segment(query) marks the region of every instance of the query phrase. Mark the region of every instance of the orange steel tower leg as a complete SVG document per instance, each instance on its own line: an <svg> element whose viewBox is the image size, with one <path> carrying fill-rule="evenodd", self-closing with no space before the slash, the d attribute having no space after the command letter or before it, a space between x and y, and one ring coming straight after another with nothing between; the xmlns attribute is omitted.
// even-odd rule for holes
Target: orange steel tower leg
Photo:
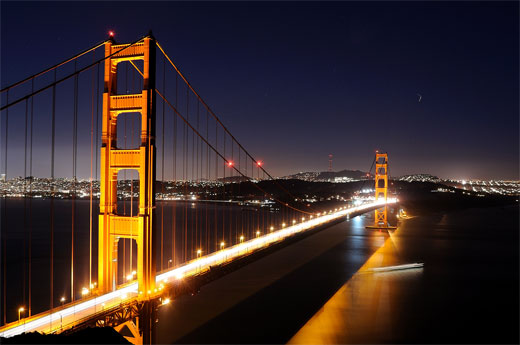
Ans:
<svg viewBox="0 0 520 345"><path fill-rule="evenodd" d="M130 46L127 44L115 45L110 41L104 44L106 57L126 47L129 47L105 60L103 106L101 162L99 232L98 249L98 287L100 294L115 290L117 283L117 246L120 238L127 238L137 241L137 277L140 296L144 298L155 289L155 275L156 271L153 224L153 211L155 207L155 189L154 191L156 154L155 141L155 57L156 44L153 37L145 37L142 42ZM121 216L117 214L117 180L118 172L123 169L133 169L139 172L139 212L137 216ZM117 115L130 112L141 112L141 140L140 147L136 149L117 149ZM144 79L142 93L117 95L117 81L118 63L125 61L135 61L144 60L143 79Z"/></svg>
<svg viewBox="0 0 520 345"><path fill-rule="evenodd" d="M384 197L385 204L387 200L388 178L387 172L388 164L388 155L385 153L376 153L375 186L375 198L376 202ZM387 217L387 209L386 205L380 209L376 209L375 214L375 226L381 226L386 227L388 226Z"/></svg>

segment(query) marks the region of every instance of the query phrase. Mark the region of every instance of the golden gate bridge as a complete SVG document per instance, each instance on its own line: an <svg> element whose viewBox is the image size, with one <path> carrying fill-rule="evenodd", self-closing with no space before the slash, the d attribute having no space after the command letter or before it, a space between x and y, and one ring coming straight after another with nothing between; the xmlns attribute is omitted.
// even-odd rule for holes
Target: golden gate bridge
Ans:
<svg viewBox="0 0 520 345"><path fill-rule="evenodd" d="M344 219L349 215L376 209L375 228L389 228L385 204L397 202L388 196L388 155L381 153L376 154L376 198L360 205L349 205L345 202L315 206L289 190L289 186L271 176L260 159L254 158L236 139L193 87L151 33L129 44L116 44L112 32L109 38L49 68L2 89L2 153L3 157L2 240L2 321L0 336L7 337L30 331L49 333L69 332L85 326L108 326L127 331L127 339L134 343L152 343L156 309L168 304L181 290L213 269L239 260L296 234ZM23 171L18 194L24 200L20 203L9 196L9 178ZM13 210L16 205L24 212L19 218Z"/></svg>

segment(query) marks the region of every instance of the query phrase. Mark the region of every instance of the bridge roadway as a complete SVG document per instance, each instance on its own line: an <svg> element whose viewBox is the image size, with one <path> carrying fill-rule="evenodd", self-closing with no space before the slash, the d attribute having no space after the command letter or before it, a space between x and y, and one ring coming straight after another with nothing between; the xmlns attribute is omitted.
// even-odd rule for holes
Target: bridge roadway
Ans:
<svg viewBox="0 0 520 345"><path fill-rule="evenodd" d="M178 267L159 273L156 277L156 282L159 291L155 293L156 299L162 295L160 290L168 284L185 277L197 274L213 266L224 263L271 245L293 235L339 219L353 213L364 212L371 210L378 206L383 205L384 201L377 202L373 201L349 208L344 207L319 216L310 218L293 225L271 232L267 234L221 250L188 262ZM102 313L106 310L131 302L138 298L137 281L123 285L118 289L109 293L82 299L24 319L10 323L0 328L0 337L11 337L26 332L37 331L43 333L52 333L65 330L98 313ZM397 199L388 198L387 204L397 203Z"/></svg>

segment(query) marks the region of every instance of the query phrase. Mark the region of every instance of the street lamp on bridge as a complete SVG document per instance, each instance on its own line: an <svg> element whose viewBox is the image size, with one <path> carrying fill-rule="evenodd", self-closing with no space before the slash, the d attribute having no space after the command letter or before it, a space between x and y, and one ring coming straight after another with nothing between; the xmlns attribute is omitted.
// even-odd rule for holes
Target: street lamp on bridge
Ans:
<svg viewBox="0 0 520 345"><path fill-rule="evenodd" d="M25 311L25 309L23 306L19 308L18 311L18 322L20 322L20 314Z"/></svg>

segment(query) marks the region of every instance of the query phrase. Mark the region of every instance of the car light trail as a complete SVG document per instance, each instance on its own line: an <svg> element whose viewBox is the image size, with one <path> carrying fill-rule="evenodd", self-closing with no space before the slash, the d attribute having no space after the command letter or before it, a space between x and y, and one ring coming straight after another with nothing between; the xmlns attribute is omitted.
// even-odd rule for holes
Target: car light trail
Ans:
<svg viewBox="0 0 520 345"><path fill-rule="evenodd" d="M333 213L324 213L320 216L314 217L300 223L289 226L282 225L282 228L255 238L198 258L166 272L161 273L156 276L156 283L166 283L202 272L210 266L221 264L270 245L293 235L316 227L355 213L385 204L384 199L377 202L371 202L348 208L344 207ZM138 296L138 285L136 281L117 290L103 295L90 297L87 301L79 301L73 305L52 313L46 312L32 316L20 322L15 322L6 325L0 329L0 337L11 337L25 332L36 331L50 333L62 328L60 324L60 319L70 318L63 326L73 323L90 315L115 306L124 301L130 300ZM388 198L386 204L392 204L397 202L397 198Z"/></svg>

